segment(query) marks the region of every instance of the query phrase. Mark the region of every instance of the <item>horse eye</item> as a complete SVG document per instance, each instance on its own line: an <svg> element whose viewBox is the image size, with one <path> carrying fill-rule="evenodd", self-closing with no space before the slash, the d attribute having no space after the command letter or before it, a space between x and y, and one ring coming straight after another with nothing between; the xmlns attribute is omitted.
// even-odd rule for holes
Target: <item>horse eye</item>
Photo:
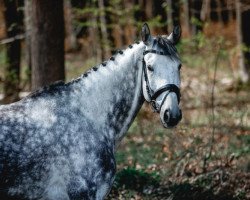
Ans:
<svg viewBox="0 0 250 200"><path fill-rule="evenodd" d="M179 64L178 69L179 71L181 69L182 65L183 64Z"/></svg>
<svg viewBox="0 0 250 200"><path fill-rule="evenodd" d="M154 70L152 66L150 65L147 66L147 67L149 71L153 72Z"/></svg>

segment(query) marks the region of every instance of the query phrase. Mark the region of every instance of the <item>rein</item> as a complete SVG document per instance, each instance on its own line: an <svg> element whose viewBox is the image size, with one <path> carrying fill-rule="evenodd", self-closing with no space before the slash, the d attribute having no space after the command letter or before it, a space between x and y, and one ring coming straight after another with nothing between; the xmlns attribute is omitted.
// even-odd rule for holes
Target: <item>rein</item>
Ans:
<svg viewBox="0 0 250 200"><path fill-rule="evenodd" d="M143 53L143 57L142 61L143 67L144 77L146 84L146 88L148 95L149 96L151 105L155 113L156 112L160 112L160 110L163 104L169 93L173 92L175 93L177 97L178 103L180 102L180 89L174 84L167 84L163 86L155 91L153 91L151 87L149 82L148 75L146 67L146 63L144 59L144 56L149 53L152 53L160 55L169 55L169 53L166 53L164 52L151 49L152 50L145 50ZM161 95L161 94L166 91L169 92L165 95L163 100L162 101L161 105L158 105L156 102L157 97Z"/></svg>

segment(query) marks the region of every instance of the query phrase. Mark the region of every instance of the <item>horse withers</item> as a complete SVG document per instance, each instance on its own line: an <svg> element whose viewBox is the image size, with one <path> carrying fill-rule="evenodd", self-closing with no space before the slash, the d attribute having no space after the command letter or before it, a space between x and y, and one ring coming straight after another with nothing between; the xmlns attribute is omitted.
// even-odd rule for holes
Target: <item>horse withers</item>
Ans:
<svg viewBox="0 0 250 200"><path fill-rule="evenodd" d="M146 23L141 30L142 42L131 45L123 51L119 51L116 55L109 60L90 70L78 78L68 83L59 82L41 89L18 102L0 107L0 199L19 199L66 200L72 199L95 200L104 199L111 187L114 179L116 167L114 155L115 149L127 131L145 100L151 103L154 111L159 112L162 123L165 127L173 127L181 120L181 112L179 108L180 94L180 60L175 47L180 37L180 28L176 26L170 36L152 36Z"/></svg>

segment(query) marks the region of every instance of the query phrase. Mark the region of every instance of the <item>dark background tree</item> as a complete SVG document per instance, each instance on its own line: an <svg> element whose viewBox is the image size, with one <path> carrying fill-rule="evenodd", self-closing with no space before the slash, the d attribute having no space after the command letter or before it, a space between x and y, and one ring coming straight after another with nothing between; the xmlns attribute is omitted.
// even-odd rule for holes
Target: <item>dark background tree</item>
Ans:
<svg viewBox="0 0 250 200"><path fill-rule="evenodd" d="M31 90L31 73L32 69L31 58L32 54L31 49L31 32L32 28L31 23L31 15L30 17L31 11L31 1L29 0L24 0L24 15L25 33L25 50L24 48L25 54L25 62L27 67L26 72L26 76L27 76L26 80L26 84L24 85L28 85L28 90Z"/></svg>
<svg viewBox="0 0 250 200"><path fill-rule="evenodd" d="M31 47L32 57L31 61L32 65L32 89L34 90L42 86L47 85L55 81L65 79L64 58L64 23L63 4L63 0L31 0L31 28L32 26L31 35Z"/></svg>
<svg viewBox="0 0 250 200"><path fill-rule="evenodd" d="M6 103L15 101L19 99L19 95L18 97L19 92L20 76L19 78L20 72L21 47L21 43L19 38L17 37L21 34L22 30L22 22L23 16L21 8L23 4L24 3L20 0L4 0L5 12L4 12L6 31L6 35L8 38L12 38L13 39L6 43L6 65L5 69L4 92L4 97L3 102Z"/></svg>
<svg viewBox="0 0 250 200"><path fill-rule="evenodd" d="M242 71L246 74L245 78L243 78L244 74L241 79L241 81L244 83L248 83L250 86L250 35L249 31L250 25L249 27L250 19L250 9L246 9L247 5L247 1L245 1L243 0L241 6L241 22L242 38L242 42L245 48L243 48L244 64Z"/></svg>
<svg viewBox="0 0 250 200"><path fill-rule="evenodd" d="M190 4L191 12L192 31L193 36L194 35L198 33L200 31L202 31L203 25L201 18L201 13L203 1L193 0L191 0Z"/></svg>

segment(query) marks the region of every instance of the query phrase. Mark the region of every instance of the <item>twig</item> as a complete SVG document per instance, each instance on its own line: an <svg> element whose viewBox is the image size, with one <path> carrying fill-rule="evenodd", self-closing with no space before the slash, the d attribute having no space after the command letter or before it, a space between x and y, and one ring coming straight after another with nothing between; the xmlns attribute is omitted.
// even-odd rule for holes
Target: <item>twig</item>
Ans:
<svg viewBox="0 0 250 200"><path fill-rule="evenodd" d="M213 147L214 142L215 128L216 128L215 125L215 102L214 104L215 99L215 95L214 93L215 89L216 79L218 64L221 49L221 45L219 43L219 48L215 58L214 65L213 83L212 84L211 98L212 120L212 133L209 147L209 151L208 154L205 155L203 163L203 172L206 172L207 161L211 158Z"/></svg>
<svg viewBox="0 0 250 200"><path fill-rule="evenodd" d="M1 45L6 44L13 42L17 40L21 40L25 38L25 35L24 34L20 34L13 37L9 38L8 38L1 40L0 39L0 43Z"/></svg>

